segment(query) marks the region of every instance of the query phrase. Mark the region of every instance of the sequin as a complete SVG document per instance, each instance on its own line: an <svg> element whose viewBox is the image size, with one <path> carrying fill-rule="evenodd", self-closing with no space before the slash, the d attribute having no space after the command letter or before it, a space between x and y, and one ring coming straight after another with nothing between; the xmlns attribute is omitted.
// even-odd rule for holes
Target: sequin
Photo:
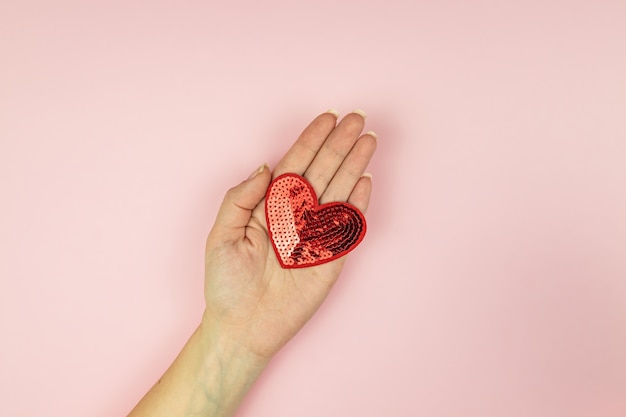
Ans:
<svg viewBox="0 0 626 417"><path fill-rule="evenodd" d="M277 177L270 185L266 195L265 210L270 239L279 262L283 268L296 268L307 267L328 262L343 256L355 248L362 240L366 231L366 223L363 214L355 207L347 203L335 202L319 205L317 197L311 185L301 176L289 173Z"/></svg>

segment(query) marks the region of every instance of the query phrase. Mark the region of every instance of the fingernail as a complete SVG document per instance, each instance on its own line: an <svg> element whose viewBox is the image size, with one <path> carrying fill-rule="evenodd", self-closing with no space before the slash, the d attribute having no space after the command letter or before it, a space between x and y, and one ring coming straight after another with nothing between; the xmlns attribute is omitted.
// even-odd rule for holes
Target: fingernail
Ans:
<svg viewBox="0 0 626 417"><path fill-rule="evenodd" d="M371 136L376 139L378 138L377 134L373 131L370 131L366 132L366 134Z"/></svg>
<svg viewBox="0 0 626 417"><path fill-rule="evenodd" d="M267 163L264 163L249 176L248 179L249 180L253 179L255 177L264 171L267 166Z"/></svg>
<svg viewBox="0 0 626 417"><path fill-rule="evenodd" d="M352 113L355 113L360 115L365 119L367 116L366 112L363 110L359 108L354 110L353 109Z"/></svg>
<svg viewBox="0 0 626 417"><path fill-rule="evenodd" d="M338 110L334 109L330 108L332 109L329 109L325 112L328 113L332 114L336 117L339 117L339 113Z"/></svg>
<svg viewBox="0 0 626 417"><path fill-rule="evenodd" d="M364 173L363 172L362 177L366 177L370 179L371 181L372 179L372 174L370 173Z"/></svg>

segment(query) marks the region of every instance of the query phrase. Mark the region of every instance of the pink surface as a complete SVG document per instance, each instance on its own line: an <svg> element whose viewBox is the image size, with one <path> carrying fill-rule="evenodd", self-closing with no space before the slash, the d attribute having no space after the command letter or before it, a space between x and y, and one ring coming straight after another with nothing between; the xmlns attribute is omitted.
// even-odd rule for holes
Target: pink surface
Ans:
<svg viewBox="0 0 626 417"><path fill-rule="evenodd" d="M319 313L275 359L248 396L238 416L547 416L625 416L626 408L626 5L625 1L429 2L230 2L43 2L14 0L0 2L0 416L124 416L165 369L196 326L203 307L202 287L204 242L224 192L266 161L273 165L308 121L331 106L345 113L359 106L369 112L366 129L379 133L378 152L370 168L375 182L365 241L351 256L343 275Z"/></svg>

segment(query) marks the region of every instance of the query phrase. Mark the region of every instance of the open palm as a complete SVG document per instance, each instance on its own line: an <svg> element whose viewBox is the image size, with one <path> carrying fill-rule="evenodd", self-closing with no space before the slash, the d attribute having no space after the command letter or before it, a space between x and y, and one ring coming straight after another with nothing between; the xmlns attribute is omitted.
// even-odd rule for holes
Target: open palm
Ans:
<svg viewBox="0 0 626 417"><path fill-rule="evenodd" d="M226 334L244 348L261 357L270 358L302 327L318 308L338 278L346 258L340 258L328 263L308 268L282 269L270 245L264 211L264 196L271 179L288 172L302 175L310 182L319 198L320 204L333 201L347 201L364 212L368 206L372 180L363 174L376 148L376 138L372 131L361 135L364 125L364 114L357 112L350 113L338 123L335 113L327 112L317 117L303 132L272 172L264 165L247 180L228 191L207 241L206 250L205 288L206 308L203 320L210 322L211 326Z"/></svg>

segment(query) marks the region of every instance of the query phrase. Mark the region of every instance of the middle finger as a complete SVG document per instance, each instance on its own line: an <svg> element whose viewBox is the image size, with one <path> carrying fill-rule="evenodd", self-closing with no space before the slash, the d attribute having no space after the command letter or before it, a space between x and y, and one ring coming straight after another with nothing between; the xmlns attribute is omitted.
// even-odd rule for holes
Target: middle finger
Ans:
<svg viewBox="0 0 626 417"><path fill-rule="evenodd" d="M318 196L323 194L331 180L354 145L359 137L363 129L365 113L361 110L357 110L345 116L338 124L326 140L304 174Z"/></svg>

